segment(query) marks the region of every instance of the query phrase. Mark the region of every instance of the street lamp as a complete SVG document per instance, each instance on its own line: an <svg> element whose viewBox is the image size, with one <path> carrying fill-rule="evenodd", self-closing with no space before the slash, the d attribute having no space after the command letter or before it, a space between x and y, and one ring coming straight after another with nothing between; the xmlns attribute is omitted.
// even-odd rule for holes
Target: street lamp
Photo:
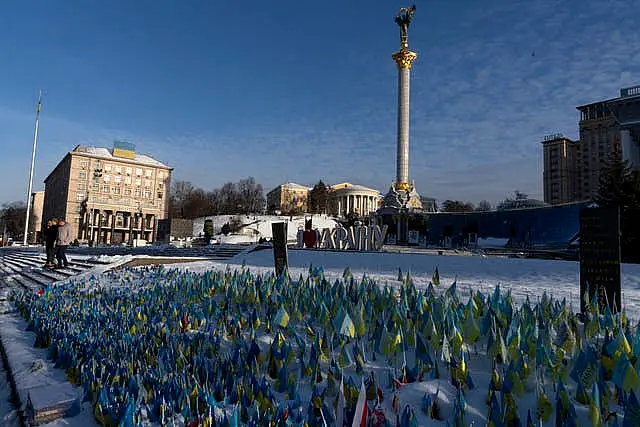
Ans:
<svg viewBox="0 0 640 427"><path fill-rule="evenodd" d="M90 216L91 214L90 227L90 235L89 242L90 246L93 246L93 240L94 220L95 195L91 205L91 211ZM95 168L93 174L93 184L95 185L99 185L99 180L102 176L102 169L100 168Z"/></svg>

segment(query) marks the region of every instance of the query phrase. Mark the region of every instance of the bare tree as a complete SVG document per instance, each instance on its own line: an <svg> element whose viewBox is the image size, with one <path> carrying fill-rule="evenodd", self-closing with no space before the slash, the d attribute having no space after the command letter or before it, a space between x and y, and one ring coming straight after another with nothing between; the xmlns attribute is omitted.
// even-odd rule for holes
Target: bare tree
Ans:
<svg viewBox="0 0 640 427"><path fill-rule="evenodd" d="M185 218L189 216L185 209L188 201L191 197L194 190L194 187L192 183L188 181L174 181L171 188L171 193L169 199L169 217Z"/></svg>

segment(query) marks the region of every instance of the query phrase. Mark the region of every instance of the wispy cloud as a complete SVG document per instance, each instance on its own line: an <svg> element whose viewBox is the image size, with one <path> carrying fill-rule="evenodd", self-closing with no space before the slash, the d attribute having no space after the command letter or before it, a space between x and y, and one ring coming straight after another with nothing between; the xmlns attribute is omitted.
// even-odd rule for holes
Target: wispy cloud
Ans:
<svg viewBox="0 0 640 427"><path fill-rule="evenodd" d="M441 5L420 6L411 33L411 45L419 55L412 71L410 173L421 193L439 198L498 202L517 190L542 198L541 140L545 134L561 132L576 139L578 131L576 106L617 96L619 88L640 83L640 35L637 31L637 0L623 0L585 3L577 0L498 1L487 3L458 0ZM189 135L181 132L167 133L129 123L118 129L107 128L97 117L94 123L77 123L73 119L49 110L43 117L35 183L41 182L65 153L79 143L110 146L114 139L129 139L141 150L175 167L174 178L190 180L207 190L252 175L268 189L287 180L311 185L319 179L335 182L346 180L386 191L395 176L397 75L390 54L396 43L373 37L380 31L364 28L362 36L345 40L344 51L321 57L318 52L331 52L340 42L316 35L313 52L302 49L295 53L301 59L275 76L285 90L288 73L297 78L288 91L246 91L230 105L235 117L225 117L220 106L212 123L199 123ZM5 144L24 144L24 149L8 151L0 175L5 181L24 176L23 184L1 190L0 199L23 198L31 145L34 113L0 106L0 124ZM397 38L391 19L372 27L382 26ZM72 57L65 62L83 67L81 58ZM297 28L301 46L305 45L302 28ZM308 82L299 76L312 69ZM227 118L233 125L221 126Z"/></svg>

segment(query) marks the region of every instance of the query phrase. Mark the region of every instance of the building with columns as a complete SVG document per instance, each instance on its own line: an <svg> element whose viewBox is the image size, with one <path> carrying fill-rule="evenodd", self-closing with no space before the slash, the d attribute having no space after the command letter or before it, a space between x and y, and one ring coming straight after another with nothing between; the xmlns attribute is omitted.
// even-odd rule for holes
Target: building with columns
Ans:
<svg viewBox="0 0 640 427"><path fill-rule="evenodd" d="M377 210L380 206L382 197L379 191L359 185L355 185L347 182L330 186L329 201L331 214L338 216L346 216L350 214L355 213L361 216L367 216Z"/></svg>
<svg viewBox="0 0 640 427"><path fill-rule="evenodd" d="M102 244L135 244L141 240L149 242L155 241L158 220L168 218L168 193L170 186L172 168L147 155L136 153L133 144L116 141L112 149L78 145L63 158L45 180L45 187L42 223L52 218L64 218L73 228L73 233L79 243Z"/></svg>

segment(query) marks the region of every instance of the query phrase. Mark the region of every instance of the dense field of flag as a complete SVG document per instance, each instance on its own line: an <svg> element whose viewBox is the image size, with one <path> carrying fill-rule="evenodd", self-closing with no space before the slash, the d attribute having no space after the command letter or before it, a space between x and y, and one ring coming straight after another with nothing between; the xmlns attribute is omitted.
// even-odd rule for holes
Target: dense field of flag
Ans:
<svg viewBox="0 0 640 427"><path fill-rule="evenodd" d="M416 289L409 273L399 272L397 286L383 286L365 276L355 279L347 267L341 280L329 281L320 266L297 278L253 273L247 268L199 273L155 267L130 269L77 279L33 293L15 293L14 302L36 336L34 346L48 348L50 357L83 392L83 398L92 405L96 420L103 425L139 426L152 424L169 425L413 426L429 423L456 426L481 425L500 426L567 425L640 425L640 331L623 314L599 311L595 301L589 301L586 316L578 319L566 302L543 297L516 305L510 294L497 287L488 295L472 291L468 299L462 300L455 284L441 285L437 269L428 287Z"/></svg>

